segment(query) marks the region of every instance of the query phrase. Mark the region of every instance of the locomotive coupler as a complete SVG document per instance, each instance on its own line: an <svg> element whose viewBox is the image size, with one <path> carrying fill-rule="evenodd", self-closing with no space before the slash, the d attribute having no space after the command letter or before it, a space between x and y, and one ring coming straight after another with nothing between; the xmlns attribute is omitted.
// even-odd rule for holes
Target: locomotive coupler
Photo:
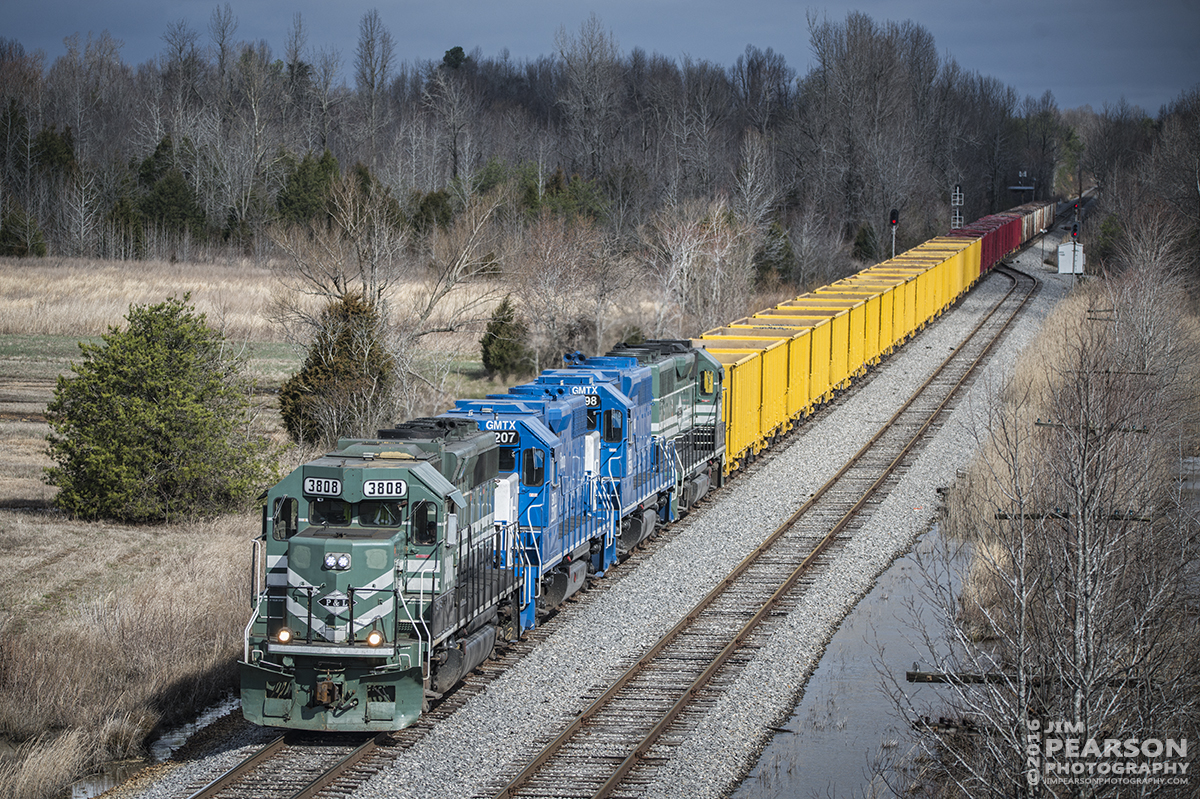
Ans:
<svg viewBox="0 0 1200 799"><path fill-rule="evenodd" d="M314 704L330 707L338 703L341 699L342 689L342 685L327 679L317 683L314 695Z"/></svg>

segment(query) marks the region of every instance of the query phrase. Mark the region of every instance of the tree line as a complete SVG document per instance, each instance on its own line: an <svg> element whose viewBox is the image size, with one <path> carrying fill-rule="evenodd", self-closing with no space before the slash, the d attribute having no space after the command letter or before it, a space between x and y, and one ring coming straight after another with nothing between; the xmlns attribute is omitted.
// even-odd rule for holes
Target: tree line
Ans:
<svg viewBox="0 0 1200 799"><path fill-rule="evenodd" d="M215 9L203 30L185 20L167 26L160 55L138 66L121 60L121 43L106 33L67 36L67 52L50 63L15 40L0 40L0 172L8 251L114 258L194 255L212 244L268 254L268 226L311 218L317 211L308 195L314 170L363 168L390 190L414 227L455 210L442 194L499 164L522 175L525 206L567 207L595 218L627 248L658 211L722 195L763 232L759 250L788 238L850 240L866 229L880 233L891 207L901 210L904 238L915 242L947 229L949 192L961 185L968 220L1024 200L1049 198L1084 166L1102 182L1130 156L1150 149L1161 126L1123 103L1098 115L1060 113L1051 93L1023 99L1010 87L939 56L932 35L917 23L878 23L858 12L839 22L811 16L807 28L815 65L802 75L779 53L749 45L733 65L622 49L594 15L575 32L559 29L550 54L522 61L451 47L439 58L402 60L377 10L363 15L354 54L313 46L301 15L294 16L283 51L237 38L238 21L227 3ZM784 277L800 277L806 267L793 241ZM1011 192L1019 182L1033 187L1030 192Z"/></svg>
<svg viewBox="0 0 1200 799"><path fill-rule="evenodd" d="M1184 93L1154 120L1123 101L1102 109L1059 110L1050 91L1034 99L938 55L932 35L917 23L877 23L865 14L807 20L814 65L802 75L778 53L749 45L731 66L622 49L595 15L574 31L558 30L551 54L523 61L451 47L438 59L401 61L377 10L363 15L353 56L310 45L303 18L293 17L283 52L237 38L237 20L229 4L215 8L203 31L185 20L167 26L160 55L142 65L125 64L110 34L67 37L67 52L50 63L11 40L0 40L0 254L195 260L246 256L273 267L285 287L271 313L319 363L361 361L377 344L328 328L358 319L383 336L395 380L354 374L372 397L358 421L332 425L343 435L375 418L393 419L436 410L445 403L449 357L435 352L447 333L480 330L505 296L511 297L525 371L541 368L567 349L598 351L629 336L676 337L694 334L759 307L763 298L826 282L880 258L890 208L900 210L899 250L948 230L952 188L962 187L964 219L1095 185L1114 202L1094 231L1093 263L1116 251L1126 210L1152 204L1170 209L1194 245L1200 225L1200 88ZM315 350L355 343L356 356ZM329 398L326 417L345 402Z"/></svg>

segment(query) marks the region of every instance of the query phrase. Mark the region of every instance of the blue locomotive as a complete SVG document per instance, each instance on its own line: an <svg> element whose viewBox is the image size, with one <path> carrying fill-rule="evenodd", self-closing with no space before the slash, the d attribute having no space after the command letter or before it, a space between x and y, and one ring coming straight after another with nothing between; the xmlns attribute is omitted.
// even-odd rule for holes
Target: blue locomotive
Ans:
<svg viewBox="0 0 1200 799"><path fill-rule="evenodd" d="M247 629L240 668L242 709L246 719L264 726L324 730L396 730L411 724L427 705L490 655L498 640L514 640L652 533L658 524L671 521L723 479L725 460L721 364L706 352L681 341L653 341L598 357L568 356L564 364L502 394L460 402L440 417L413 420L370 439L343 439L332 452L300 467L267 492L255 571L265 576Z"/></svg>

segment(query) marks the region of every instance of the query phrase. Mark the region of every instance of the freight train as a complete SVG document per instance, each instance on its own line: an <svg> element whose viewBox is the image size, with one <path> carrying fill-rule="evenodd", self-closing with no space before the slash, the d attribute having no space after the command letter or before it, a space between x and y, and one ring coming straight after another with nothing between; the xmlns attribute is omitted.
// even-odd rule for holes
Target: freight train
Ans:
<svg viewBox="0 0 1200 799"><path fill-rule="evenodd" d="M438 697L491 655L498 641L517 639L666 523L676 519L822 404L950 307L1001 259L1053 223L1055 205L1038 203L993 215L854 275L688 340L622 345L602 357L571 354L562 365L504 393L459 402L439 417L412 420L368 439L341 439L334 450L296 469L267 492L260 537L255 541L255 602L240 661L242 710L246 719L264 726L333 731L388 731L409 726Z"/></svg>

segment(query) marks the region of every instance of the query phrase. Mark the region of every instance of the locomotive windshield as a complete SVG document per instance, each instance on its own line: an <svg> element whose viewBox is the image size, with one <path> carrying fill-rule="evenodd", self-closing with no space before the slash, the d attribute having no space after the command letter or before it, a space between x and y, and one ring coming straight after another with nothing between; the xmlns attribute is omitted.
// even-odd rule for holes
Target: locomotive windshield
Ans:
<svg viewBox="0 0 1200 799"><path fill-rule="evenodd" d="M405 502L401 500L369 500L358 503L357 514L360 524L364 526L377 527L399 527L403 522Z"/></svg>
<svg viewBox="0 0 1200 799"><path fill-rule="evenodd" d="M321 498L311 500L309 504L309 524L330 527L347 527L355 521L362 527L398 528L404 523L407 501L394 499L382 500L365 500L358 503L351 503L341 499Z"/></svg>
<svg viewBox="0 0 1200 799"><path fill-rule="evenodd" d="M351 520L352 507L350 503L340 499L324 498L310 500L309 511L310 523L316 525L339 526L345 526L350 524Z"/></svg>

